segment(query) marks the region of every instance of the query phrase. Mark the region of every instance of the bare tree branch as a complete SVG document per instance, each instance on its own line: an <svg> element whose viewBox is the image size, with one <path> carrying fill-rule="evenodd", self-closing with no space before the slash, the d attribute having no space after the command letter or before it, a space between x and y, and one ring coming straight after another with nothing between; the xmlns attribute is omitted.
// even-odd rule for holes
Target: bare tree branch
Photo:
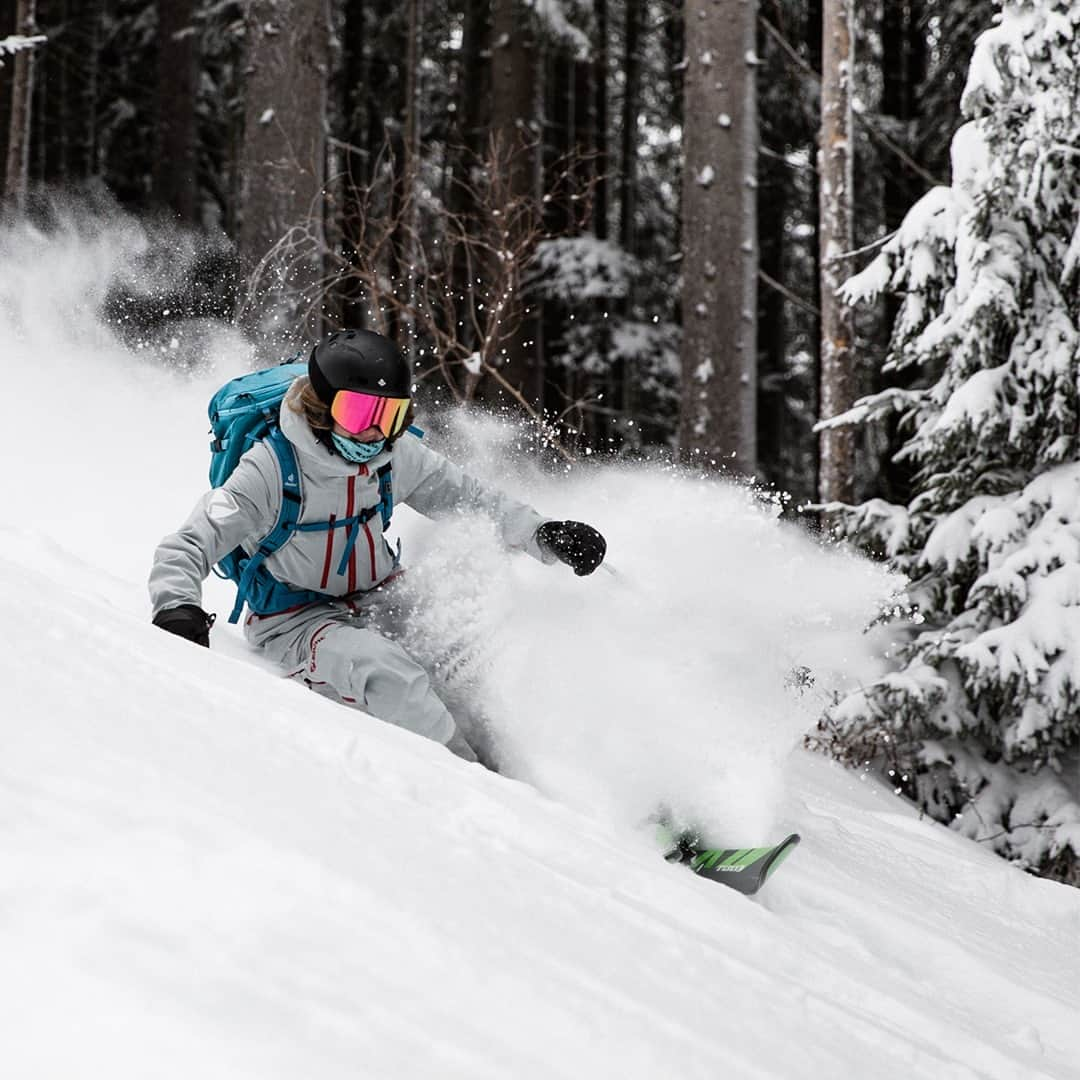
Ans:
<svg viewBox="0 0 1080 1080"><path fill-rule="evenodd" d="M259 264L247 287L250 303L268 283L288 282L297 268L320 258L325 272L303 292L308 314L338 309L330 300L344 292L362 297L368 324L385 334L391 324L411 327L414 353L433 357L419 377L439 377L455 400L468 405L482 395L486 386L515 402L564 458L573 458L552 434L559 418L548 418L526 399L514 382L515 360L504 353L524 320L526 301L523 284L540 242L549 237L544 224L545 203L554 199L572 210L571 228L576 230L588 217L596 171L582 168L584 155L571 155L549 171L553 178L543 196L513 194L509 181L516 157L533 149L525 140L509 148L492 138L484 155L470 159L450 183L460 187L468 213L455 213L446 202L422 197L423 184L409 182L388 143L375 158L371 183L358 185L349 171L329 182L325 196L349 208L342 221L338 248L326 243L314 206L308 222L288 231ZM405 265L401 265L400 253L409 253Z"/></svg>

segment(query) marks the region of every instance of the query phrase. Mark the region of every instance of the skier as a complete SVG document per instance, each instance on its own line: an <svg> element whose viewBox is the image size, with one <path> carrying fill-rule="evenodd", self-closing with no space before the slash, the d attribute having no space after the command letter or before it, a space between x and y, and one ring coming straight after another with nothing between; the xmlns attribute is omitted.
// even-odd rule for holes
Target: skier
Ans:
<svg viewBox="0 0 1080 1080"><path fill-rule="evenodd" d="M395 598L395 582L402 573L399 555L382 536L383 519L377 509L392 476L392 504L404 503L432 519L458 513L483 513L495 520L506 548L527 552L544 563L565 562L580 576L594 572L605 557L606 545L601 533L582 522L546 520L532 508L478 482L412 434L411 372L404 356L390 340L371 331L349 330L332 334L311 349L306 372L291 384L280 407L280 432L291 445L299 471L302 502L297 529L264 561L274 583L274 602L248 603L245 638L286 672L316 690L441 743L465 760L477 760L474 750L434 688L427 670L393 638L404 612ZM248 449L224 484L204 495L181 528L158 545L149 581L154 625L206 647L214 617L202 609L201 585L214 566L238 547L251 556L275 527L286 493L278 457L265 438Z"/></svg>

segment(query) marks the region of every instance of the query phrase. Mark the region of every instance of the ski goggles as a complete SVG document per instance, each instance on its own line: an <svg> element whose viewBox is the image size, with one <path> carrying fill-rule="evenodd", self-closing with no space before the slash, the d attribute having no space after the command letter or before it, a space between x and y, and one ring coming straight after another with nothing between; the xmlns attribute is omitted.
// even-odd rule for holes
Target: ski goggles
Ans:
<svg viewBox="0 0 1080 1080"><path fill-rule="evenodd" d="M405 426L411 398L383 397L357 391L343 391L336 392L331 404L330 411L332 418L351 435L358 435L374 426L388 439L400 433Z"/></svg>

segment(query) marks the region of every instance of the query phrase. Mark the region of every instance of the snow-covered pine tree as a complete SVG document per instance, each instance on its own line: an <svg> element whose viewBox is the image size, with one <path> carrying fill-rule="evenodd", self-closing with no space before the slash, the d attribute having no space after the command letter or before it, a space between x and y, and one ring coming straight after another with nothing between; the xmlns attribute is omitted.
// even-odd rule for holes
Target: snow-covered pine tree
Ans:
<svg viewBox="0 0 1080 1080"><path fill-rule="evenodd" d="M897 622L891 672L838 704L823 725L823 738L835 754L854 764L880 767L931 815L1032 869L1080 885L1080 274L1080 6L1072 0L1003 0L996 24L977 41L962 104L967 121L954 136L952 186L933 189L916 204L876 260L844 287L850 302L869 300L887 289L902 297L886 363L900 385L858 403L842 421L865 424L899 410L906 441L898 454L913 470L912 494L906 507L875 500L856 507L835 508L847 535L870 544L910 579L911 609Z"/></svg>

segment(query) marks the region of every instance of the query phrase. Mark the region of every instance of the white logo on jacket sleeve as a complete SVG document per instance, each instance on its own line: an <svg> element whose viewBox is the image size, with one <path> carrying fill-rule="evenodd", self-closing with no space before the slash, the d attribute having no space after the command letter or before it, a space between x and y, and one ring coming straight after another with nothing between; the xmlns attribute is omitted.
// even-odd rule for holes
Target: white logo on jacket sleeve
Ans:
<svg viewBox="0 0 1080 1080"><path fill-rule="evenodd" d="M206 505L206 513L210 520L219 522L227 519L239 512L239 507L232 495L221 489L217 489L209 495Z"/></svg>

